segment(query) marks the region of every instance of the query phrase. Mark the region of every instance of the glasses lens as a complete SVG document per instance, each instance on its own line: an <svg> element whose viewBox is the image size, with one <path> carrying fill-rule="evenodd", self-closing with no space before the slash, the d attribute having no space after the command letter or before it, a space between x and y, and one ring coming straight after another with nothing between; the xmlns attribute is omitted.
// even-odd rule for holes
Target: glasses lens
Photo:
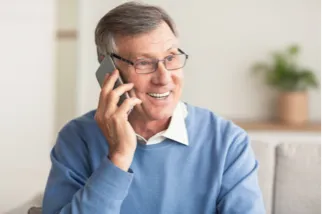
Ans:
<svg viewBox="0 0 322 214"><path fill-rule="evenodd" d="M154 60L150 59L141 59L137 61L136 60L135 67L136 71L139 73L149 73L154 71L155 69L155 64L156 64Z"/></svg>
<svg viewBox="0 0 322 214"><path fill-rule="evenodd" d="M179 69L185 66L186 60L186 55L184 54L178 54L174 55L169 55L169 56L165 58L164 62L165 62L166 69L170 70L174 70ZM157 61L156 61L152 59L141 59L137 61L136 60L135 65L134 64L137 73L150 73L155 71L157 65Z"/></svg>
<svg viewBox="0 0 322 214"><path fill-rule="evenodd" d="M184 54L179 54L175 55L172 55L168 56L165 60L166 68L169 70L173 70L181 68L185 65L186 57L186 55Z"/></svg>

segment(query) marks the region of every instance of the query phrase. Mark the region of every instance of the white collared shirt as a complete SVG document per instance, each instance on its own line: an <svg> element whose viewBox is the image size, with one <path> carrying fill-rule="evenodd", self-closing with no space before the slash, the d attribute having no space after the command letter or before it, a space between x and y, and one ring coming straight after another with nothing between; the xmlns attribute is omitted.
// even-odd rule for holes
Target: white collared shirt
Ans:
<svg viewBox="0 0 322 214"><path fill-rule="evenodd" d="M143 141L146 145L150 145L159 143L166 139L167 138L183 144L188 146L188 138L186 126L185 121L185 119L188 113L186 105L182 102L180 100L174 111L168 128L167 129L156 134L149 139L147 140L145 139L141 136L137 134L137 137L139 141Z"/></svg>

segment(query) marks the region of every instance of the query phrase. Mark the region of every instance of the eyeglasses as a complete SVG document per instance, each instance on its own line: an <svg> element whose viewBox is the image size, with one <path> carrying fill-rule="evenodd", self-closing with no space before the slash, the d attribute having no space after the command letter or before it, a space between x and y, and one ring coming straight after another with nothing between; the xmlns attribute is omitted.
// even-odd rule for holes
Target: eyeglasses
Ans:
<svg viewBox="0 0 322 214"><path fill-rule="evenodd" d="M127 59L121 57L113 53L109 56L116 58L133 66L134 66L136 72L140 74L146 74L154 72L157 70L159 62L163 62L164 65L167 70L176 70L184 67L189 56L184 52L180 49L178 49L179 53L177 54L172 54L168 56L163 59L162 60L149 58L136 60L137 61L133 62Z"/></svg>

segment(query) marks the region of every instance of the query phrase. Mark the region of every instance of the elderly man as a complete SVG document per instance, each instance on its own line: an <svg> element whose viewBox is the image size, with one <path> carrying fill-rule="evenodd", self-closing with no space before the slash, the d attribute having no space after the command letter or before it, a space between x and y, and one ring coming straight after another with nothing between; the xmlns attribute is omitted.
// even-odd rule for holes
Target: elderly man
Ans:
<svg viewBox="0 0 322 214"><path fill-rule="evenodd" d="M258 165L251 148L247 134L237 126L206 109L194 106L180 101L183 86L184 66L189 57L180 46L175 26L169 15L162 8L138 3L128 2L117 7L109 12L99 21L95 33L99 61L108 56L112 57L118 69L106 77L101 92L97 109L70 121L59 133L56 144L51 153L52 166L46 188L43 204L43 214L95 214L199 214L228 213L259 214L265 212L257 179ZM131 96L118 106L119 97L126 92ZM114 85L120 74L125 84L114 89Z"/></svg>

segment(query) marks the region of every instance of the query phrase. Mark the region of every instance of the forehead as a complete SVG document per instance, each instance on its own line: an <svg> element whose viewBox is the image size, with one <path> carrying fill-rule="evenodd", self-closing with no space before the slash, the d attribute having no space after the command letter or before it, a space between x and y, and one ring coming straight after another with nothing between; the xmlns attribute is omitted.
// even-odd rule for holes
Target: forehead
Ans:
<svg viewBox="0 0 322 214"><path fill-rule="evenodd" d="M162 23L159 27L152 31L147 33L135 36L117 37L115 43L116 41L117 49L118 53L124 55L128 56L149 55L157 55L166 52L169 48L174 47L178 47L178 40L169 27L166 23Z"/></svg>

